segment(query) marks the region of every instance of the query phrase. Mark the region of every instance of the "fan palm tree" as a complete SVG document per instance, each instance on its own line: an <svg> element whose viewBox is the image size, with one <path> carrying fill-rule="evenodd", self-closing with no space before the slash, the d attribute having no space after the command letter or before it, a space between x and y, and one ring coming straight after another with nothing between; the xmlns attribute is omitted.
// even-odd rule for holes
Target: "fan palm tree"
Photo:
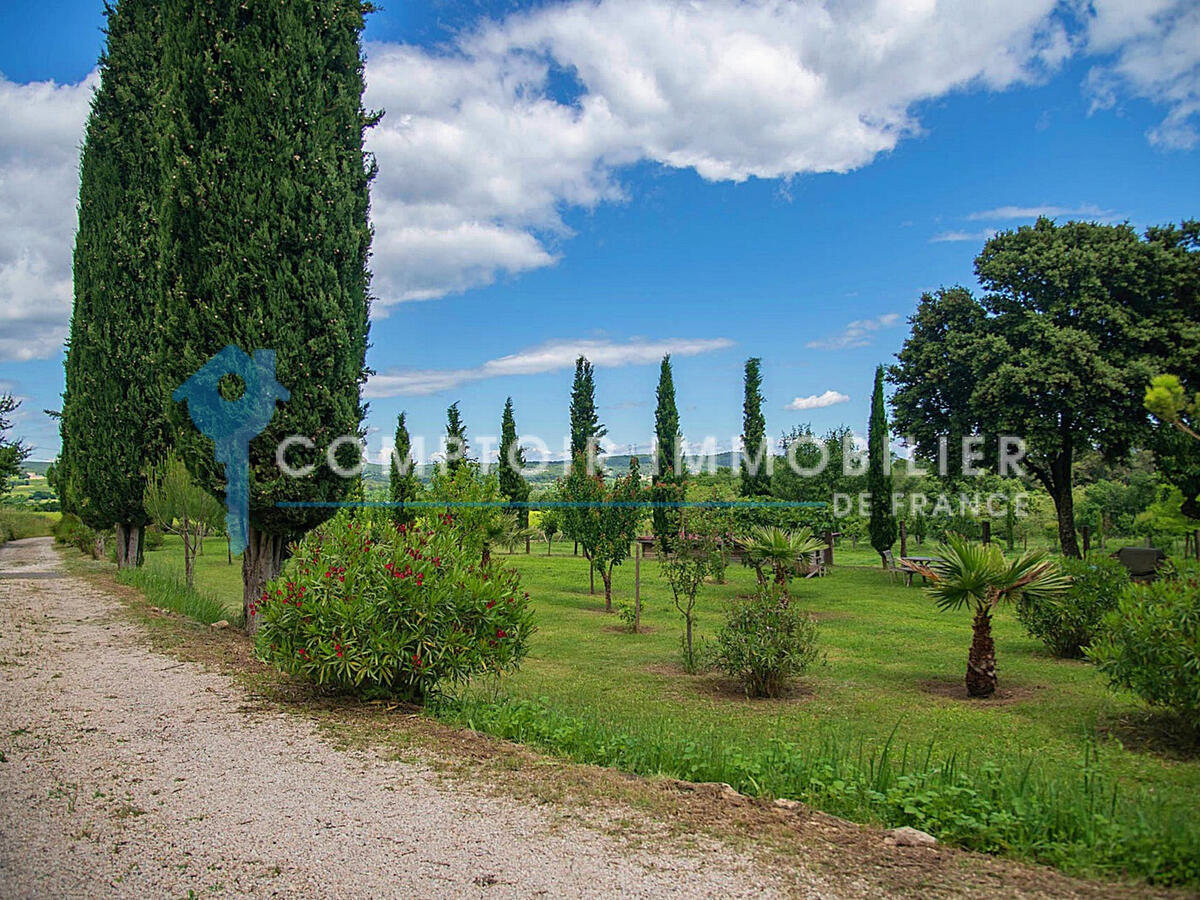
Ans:
<svg viewBox="0 0 1200 900"><path fill-rule="evenodd" d="M518 546L524 544L526 540L537 533L534 529L521 525L516 514L505 512L486 517L481 526L481 534L483 542L481 563L485 565L490 562L492 546L499 546L511 552Z"/></svg>
<svg viewBox="0 0 1200 900"><path fill-rule="evenodd" d="M1014 601L1022 596L1033 599L1050 597L1061 593L1071 584L1070 577L1061 574L1056 563L1040 551L1027 552L1013 560L1006 559L999 545L974 543L952 534L939 549L940 558L929 564L910 564L931 582L926 589L941 610L946 611L968 607L974 610L973 637L968 657L966 676L967 694L971 697L988 697L994 693L997 685L994 642L991 631L992 615L1002 601Z"/></svg>
<svg viewBox="0 0 1200 900"><path fill-rule="evenodd" d="M781 590L781 601L785 606L788 601L788 576L791 569L797 562L812 553L825 550L827 545L813 534L811 528L804 526L793 532L774 526L755 526L747 537L739 540L747 560L755 568L760 584L765 582L764 568L769 566L773 572L775 581Z"/></svg>

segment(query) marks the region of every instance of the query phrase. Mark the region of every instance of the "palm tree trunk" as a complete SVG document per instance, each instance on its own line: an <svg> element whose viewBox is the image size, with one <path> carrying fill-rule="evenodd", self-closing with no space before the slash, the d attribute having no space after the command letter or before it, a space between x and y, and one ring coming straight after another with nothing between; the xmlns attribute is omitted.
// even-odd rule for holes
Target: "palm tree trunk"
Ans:
<svg viewBox="0 0 1200 900"><path fill-rule="evenodd" d="M995 664L995 650L991 630L991 617L989 608L980 606L976 612L973 625L973 637L968 659L966 678L968 697L989 697L995 692L997 684Z"/></svg>

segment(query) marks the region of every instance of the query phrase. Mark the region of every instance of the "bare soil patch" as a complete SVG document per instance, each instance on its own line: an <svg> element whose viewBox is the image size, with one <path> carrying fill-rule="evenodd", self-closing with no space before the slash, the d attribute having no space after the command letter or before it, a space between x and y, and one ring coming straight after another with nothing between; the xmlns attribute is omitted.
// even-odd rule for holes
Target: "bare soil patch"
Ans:
<svg viewBox="0 0 1200 900"><path fill-rule="evenodd" d="M929 679L919 682L920 689L927 694L946 699L987 706L1002 706L1032 700L1046 688L1042 685L1012 685L1000 680L996 692L989 698L974 698L968 696L964 679Z"/></svg>

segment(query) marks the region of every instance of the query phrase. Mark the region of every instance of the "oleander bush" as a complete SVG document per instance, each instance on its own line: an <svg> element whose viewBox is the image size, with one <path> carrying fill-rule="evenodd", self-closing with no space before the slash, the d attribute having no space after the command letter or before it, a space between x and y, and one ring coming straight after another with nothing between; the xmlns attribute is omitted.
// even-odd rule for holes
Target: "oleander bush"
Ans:
<svg viewBox="0 0 1200 900"><path fill-rule="evenodd" d="M1065 559L1059 561L1059 569L1073 581L1065 593L1051 597L1022 596L1017 605L1017 615L1029 635L1043 642L1056 657L1079 658L1083 656L1083 649L1098 636L1104 616L1114 609L1131 582L1127 569L1114 559L1104 555L1093 555L1081 560Z"/></svg>
<svg viewBox="0 0 1200 900"><path fill-rule="evenodd" d="M474 543L450 514L427 517L405 527L378 520L357 520L344 513L307 535L295 548L279 577L268 584L257 610L261 619L256 641L258 656L291 674L331 688L367 695L389 695L419 703L442 688L464 683L475 676L514 671L525 654L533 628L528 595L521 590L518 575L495 560L481 562Z"/></svg>
<svg viewBox="0 0 1200 900"><path fill-rule="evenodd" d="M1173 713L1187 730L1200 738L1200 567L1192 565L1171 576L1150 583L1131 586L1103 621L1101 637L1086 651L1087 655L1108 678L1113 686L1133 691L1153 707Z"/></svg>
<svg viewBox="0 0 1200 900"><path fill-rule="evenodd" d="M816 647L817 627L815 619L789 600L780 585L763 584L752 597L735 600L729 609L726 621L717 634L714 649L716 666L729 675L741 681L748 697L779 697L791 682L820 658Z"/></svg>

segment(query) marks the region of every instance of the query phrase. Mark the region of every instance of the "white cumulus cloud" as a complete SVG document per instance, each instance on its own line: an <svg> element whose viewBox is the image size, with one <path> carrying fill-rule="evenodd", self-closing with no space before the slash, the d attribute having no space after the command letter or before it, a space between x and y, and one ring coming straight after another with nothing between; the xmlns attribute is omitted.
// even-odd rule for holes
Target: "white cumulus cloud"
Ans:
<svg viewBox="0 0 1200 900"><path fill-rule="evenodd" d="M391 43L368 46L368 105L388 112L368 140L381 165L373 199L378 236L374 261L379 306L440 296L555 263L569 231L561 218L565 208L588 208L624 197L619 168L639 160L697 172L704 180L740 182L752 177L782 179L808 173L845 172L866 165L920 128L911 107L922 100L974 86L998 90L1037 77L1063 60L1070 49L1063 26L1049 17L1056 0L976 0L972 2L848 3L718 0L579 0L544 7L484 25L435 50Z"/></svg>
<svg viewBox="0 0 1200 900"><path fill-rule="evenodd" d="M1193 0L1092 0L1087 9L1087 45L1092 53L1109 57L1089 70L1086 85L1091 94L1093 110L1113 107L1124 94L1143 98L1167 107L1167 116L1146 134L1150 142L1165 149L1190 149L1200 144L1197 120L1200 115L1200 6Z"/></svg>
<svg viewBox="0 0 1200 900"><path fill-rule="evenodd" d="M95 72L81 83L66 86L51 81L18 85L0 76L0 361L18 361L53 356L63 347L72 301L71 260L77 208L79 148L96 78Z"/></svg>
<svg viewBox="0 0 1200 900"><path fill-rule="evenodd" d="M367 105L387 112L367 140L381 167L373 192L375 290L380 314L396 303L433 299L555 264L571 235L563 213L625 199L622 169L637 162L694 171L706 180L788 179L810 173L847 172L868 164L920 130L918 104L959 90L998 90L1044 78L1075 52L1096 59L1087 87L1099 108L1130 95L1166 106L1167 116L1148 138L1163 148L1195 145L1200 11L1194 0L1094 0L1089 4L1034 0L569 0L482 23L435 48L388 42L367 46ZM70 253L75 220L78 156L94 75L76 85L0 83L0 360L53 356L61 345L69 313ZM938 236L938 240L977 239L962 231Z"/></svg>
<svg viewBox="0 0 1200 900"><path fill-rule="evenodd" d="M664 355L692 356L733 347L733 342L726 338L694 339L635 340L620 342L600 339L552 341L488 361L473 368L392 370L372 376L365 389L365 395L372 398L425 395L452 389L467 383L502 376L538 374L571 368L579 356L584 356L597 367L613 367L658 363Z"/></svg>
<svg viewBox="0 0 1200 900"><path fill-rule="evenodd" d="M797 397L785 406L786 410L798 411L809 410L829 407L843 403L849 402L851 398L846 394L833 390L826 390L825 392L804 397Z"/></svg>

